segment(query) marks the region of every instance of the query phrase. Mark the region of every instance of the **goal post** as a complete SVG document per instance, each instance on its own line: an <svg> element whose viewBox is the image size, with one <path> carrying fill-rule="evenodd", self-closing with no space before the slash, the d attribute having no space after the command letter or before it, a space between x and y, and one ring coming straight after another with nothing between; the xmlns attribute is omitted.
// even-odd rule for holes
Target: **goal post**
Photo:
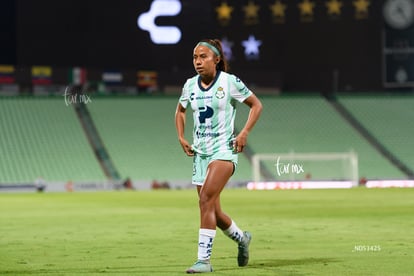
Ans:
<svg viewBox="0 0 414 276"><path fill-rule="evenodd" d="M277 153L255 154L252 157L252 169L253 183L274 183L281 183L285 182L296 183L300 182L305 183L315 182L316 186L323 186L328 183L331 185L341 187L354 186L358 186L358 158L356 153L352 151L350 152L308 153Z"/></svg>

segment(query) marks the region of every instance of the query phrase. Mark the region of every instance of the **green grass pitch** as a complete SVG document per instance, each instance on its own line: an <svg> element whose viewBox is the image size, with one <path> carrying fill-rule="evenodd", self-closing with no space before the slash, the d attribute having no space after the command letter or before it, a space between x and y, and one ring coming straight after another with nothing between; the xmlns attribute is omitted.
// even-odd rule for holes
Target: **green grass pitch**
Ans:
<svg viewBox="0 0 414 276"><path fill-rule="evenodd" d="M175 190L171 191L128 191L69 193L0 194L0 275L185 275L184 270L196 260L199 217L195 190ZM250 252L251 256L249 266L242 268L237 267L237 245L218 230L213 249L212 262L216 275L412 275L414 268L414 189L374 189L356 188L341 190L305 190L249 191L242 189L225 189L222 194L223 209L244 229L251 231L253 235Z"/></svg>

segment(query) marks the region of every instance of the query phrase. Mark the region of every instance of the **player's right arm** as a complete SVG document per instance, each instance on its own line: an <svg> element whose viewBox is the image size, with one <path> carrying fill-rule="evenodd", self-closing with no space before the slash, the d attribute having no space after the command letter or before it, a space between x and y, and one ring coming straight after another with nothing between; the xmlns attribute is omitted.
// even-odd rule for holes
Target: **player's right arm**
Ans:
<svg viewBox="0 0 414 276"><path fill-rule="evenodd" d="M185 125L186 117L186 108L185 108L180 104L182 103L178 103L176 110L175 117L175 124L179 142L181 145L185 153L189 156L194 156L194 152L189 142L185 139L184 134Z"/></svg>

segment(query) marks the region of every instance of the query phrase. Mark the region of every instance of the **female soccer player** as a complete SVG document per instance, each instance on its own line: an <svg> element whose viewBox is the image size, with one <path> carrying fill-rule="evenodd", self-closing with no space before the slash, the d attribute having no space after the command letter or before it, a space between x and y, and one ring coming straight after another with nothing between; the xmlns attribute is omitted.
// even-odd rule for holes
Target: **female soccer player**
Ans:
<svg viewBox="0 0 414 276"><path fill-rule="evenodd" d="M216 226L220 228L226 235L238 243L238 266L246 266L249 259L249 247L251 235L248 231L243 232L230 217L221 210L220 201L220 194L224 187L235 170L237 163L237 153L242 152L246 144L248 135L259 118L262 108L261 102L244 84L239 78L226 72L228 68L220 41L216 39L203 39L195 47L193 53L193 65L198 74L185 82L175 115L175 123L179 141L185 153L193 158L193 170L192 183L196 185L199 198L200 220L198 251L198 260L185 272L192 273L213 272L210 260L214 238L216 234ZM235 138L233 132L236 109L236 101L242 102L250 107L249 116L243 128ZM185 120L185 113L188 105L192 107L194 124L193 141L192 145L184 138Z"/></svg>

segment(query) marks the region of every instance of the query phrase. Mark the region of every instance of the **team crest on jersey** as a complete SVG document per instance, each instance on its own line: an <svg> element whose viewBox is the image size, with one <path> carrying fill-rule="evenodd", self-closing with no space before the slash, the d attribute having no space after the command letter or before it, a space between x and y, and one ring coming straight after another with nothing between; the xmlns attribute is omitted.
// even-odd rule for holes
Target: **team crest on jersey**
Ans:
<svg viewBox="0 0 414 276"><path fill-rule="evenodd" d="M217 90L215 94L215 96L219 99L220 99L224 98L225 94L225 93L222 87L220 86Z"/></svg>

